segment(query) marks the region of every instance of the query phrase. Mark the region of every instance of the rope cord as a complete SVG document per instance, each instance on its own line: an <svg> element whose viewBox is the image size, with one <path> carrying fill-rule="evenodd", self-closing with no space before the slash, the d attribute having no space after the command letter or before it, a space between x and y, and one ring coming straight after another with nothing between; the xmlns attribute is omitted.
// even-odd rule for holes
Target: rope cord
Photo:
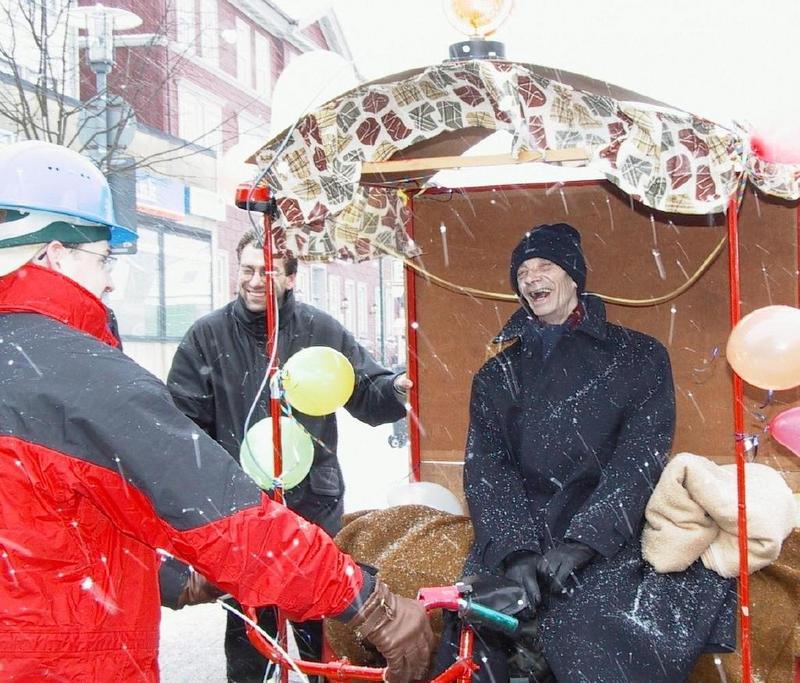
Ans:
<svg viewBox="0 0 800 683"><path fill-rule="evenodd" d="M706 272L722 251L727 241L727 236L724 236L707 257L692 276L676 289L661 296L644 299L635 299L611 296L606 294L594 293L606 303L632 307L645 307L658 305L675 299L693 286ZM385 245L376 244L376 248L391 256L400 260L418 274L433 284L457 293L483 299L512 302L518 302L517 295L483 290L453 283L432 273L411 259Z"/></svg>

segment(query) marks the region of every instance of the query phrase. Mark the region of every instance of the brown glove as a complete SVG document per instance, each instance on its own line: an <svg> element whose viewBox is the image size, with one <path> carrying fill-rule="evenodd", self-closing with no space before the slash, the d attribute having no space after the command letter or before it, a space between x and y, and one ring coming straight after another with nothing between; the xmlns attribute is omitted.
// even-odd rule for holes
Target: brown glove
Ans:
<svg viewBox="0 0 800 683"><path fill-rule="evenodd" d="M200 574L192 570L187 581L182 590L177 602L177 610L188 605L194 605L212 602L225 593L219 589L208 581Z"/></svg>
<svg viewBox="0 0 800 683"><path fill-rule="evenodd" d="M407 683L413 680L423 678L428 670L434 639L430 624L424 608L419 602L393 594L382 581L376 580L375 589L352 619L348 622L349 626L355 629L358 638L370 641L387 660L387 669L384 679L390 683Z"/></svg>

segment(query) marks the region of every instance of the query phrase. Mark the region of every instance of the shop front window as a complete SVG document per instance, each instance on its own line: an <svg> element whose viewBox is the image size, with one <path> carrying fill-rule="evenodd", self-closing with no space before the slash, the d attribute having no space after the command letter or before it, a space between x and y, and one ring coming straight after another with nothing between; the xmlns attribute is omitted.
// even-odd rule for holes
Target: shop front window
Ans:
<svg viewBox="0 0 800 683"><path fill-rule="evenodd" d="M213 289L211 239L207 233L173 228L167 226L139 227L138 253L120 258L114 272L115 291L108 296L108 303L115 312L123 339L148 341L179 341L194 321L212 310Z"/></svg>

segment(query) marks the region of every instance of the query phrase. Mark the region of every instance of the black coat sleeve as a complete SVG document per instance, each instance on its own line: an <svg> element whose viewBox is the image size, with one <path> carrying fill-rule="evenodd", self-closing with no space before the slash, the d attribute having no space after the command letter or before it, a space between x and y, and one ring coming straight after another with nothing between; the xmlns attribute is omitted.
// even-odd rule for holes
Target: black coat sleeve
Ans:
<svg viewBox="0 0 800 683"><path fill-rule="evenodd" d="M405 417L406 413L404 405L394 389L394 380L399 375L383 367L374 360L363 346L356 341L351 333L342 327L338 350L346 356L353 366L355 374L355 386L353 394L344 407L356 418L372 426L396 421Z"/></svg>
<svg viewBox="0 0 800 683"><path fill-rule="evenodd" d="M606 557L614 556L623 546L639 536L643 521L644 509L666 463L673 439L675 422L674 390L669 359L665 348L653 340L653 346L645 356L654 366L640 375L649 379L629 400L626 416L610 461L604 468L601 480L594 492L573 518L565 536L570 539L584 543Z"/></svg>
<svg viewBox="0 0 800 683"><path fill-rule="evenodd" d="M485 368L474 378L470 403L470 419L464 463L464 489L471 516L475 534L473 555L488 570L496 569L508 554L517 550L540 552L534 521L526 504L527 496L520 471L510 454L509 445L504 433L502 418L491 399L491 379L483 375Z"/></svg>
<svg viewBox="0 0 800 683"><path fill-rule="evenodd" d="M195 324L186 334L177 349L167 379L167 387L177 407L213 439L217 438L215 422L214 394L211 382L210 364L203 349L200 332Z"/></svg>
<svg viewBox="0 0 800 683"><path fill-rule="evenodd" d="M159 588L161 601L161 605L173 609L178 609L178 600L188 580L191 573L191 568L186 564L172 557L162 557L161 563L159 569Z"/></svg>

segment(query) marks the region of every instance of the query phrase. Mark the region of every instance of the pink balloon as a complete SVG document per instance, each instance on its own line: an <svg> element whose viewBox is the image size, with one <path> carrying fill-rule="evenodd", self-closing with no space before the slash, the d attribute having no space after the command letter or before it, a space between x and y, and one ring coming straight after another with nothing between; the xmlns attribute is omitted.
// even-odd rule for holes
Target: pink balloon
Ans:
<svg viewBox="0 0 800 683"><path fill-rule="evenodd" d="M769 432L776 440L791 451L800 458L800 407L796 407L787 410L777 415L769 424Z"/></svg>
<svg viewBox="0 0 800 683"><path fill-rule="evenodd" d="M750 131L750 139L751 149L755 155L766 161L787 164L793 164L800 163L800 130L795 122L784 121L774 121L770 122L763 122L755 129Z"/></svg>

